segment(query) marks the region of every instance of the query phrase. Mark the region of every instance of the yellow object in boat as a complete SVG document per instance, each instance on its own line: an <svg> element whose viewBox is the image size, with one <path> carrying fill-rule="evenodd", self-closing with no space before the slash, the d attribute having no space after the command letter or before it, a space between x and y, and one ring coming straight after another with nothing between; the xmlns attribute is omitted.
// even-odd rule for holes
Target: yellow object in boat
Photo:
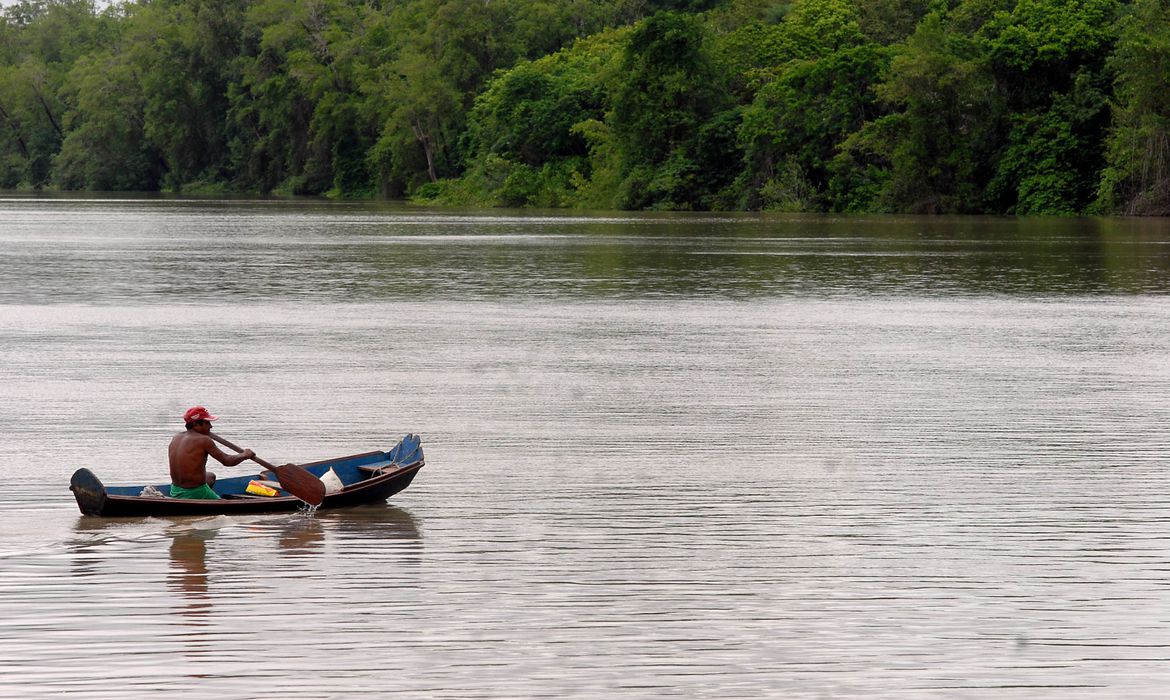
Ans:
<svg viewBox="0 0 1170 700"><path fill-rule="evenodd" d="M249 483L245 491L250 494L264 496L276 496L278 491L257 481L254 480L249 482Z"/></svg>

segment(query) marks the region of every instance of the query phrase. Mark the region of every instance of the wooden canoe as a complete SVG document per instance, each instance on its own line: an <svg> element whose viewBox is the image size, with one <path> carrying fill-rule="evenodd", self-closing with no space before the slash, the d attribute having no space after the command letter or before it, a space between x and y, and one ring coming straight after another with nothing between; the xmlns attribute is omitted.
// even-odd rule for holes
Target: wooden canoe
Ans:
<svg viewBox="0 0 1170 700"><path fill-rule="evenodd" d="M247 486L256 475L217 479L213 488L221 500L200 500L142 495L146 486L105 486L91 470L83 468L73 474L70 487L83 514L103 517L244 514L298 510L306 504L283 490L275 496L258 496L247 493ZM383 501L406 488L425 464L420 441L417 435L409 434L388 452L375 451L299 465L320 478L332 468L344 487L326 496L319 508L337 508ZM151 484L159 493L169 494L170 484Z"/></svg>

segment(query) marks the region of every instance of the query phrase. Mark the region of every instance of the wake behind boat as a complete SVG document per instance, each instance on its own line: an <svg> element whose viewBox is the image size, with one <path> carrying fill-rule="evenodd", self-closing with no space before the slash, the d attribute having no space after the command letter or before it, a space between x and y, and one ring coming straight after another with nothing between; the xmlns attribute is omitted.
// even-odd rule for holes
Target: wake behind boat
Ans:
<svg viewBox="0 0 1170 700"><path fill-rule="evenodd" d="M277 489L275 496L256 495L247 491L254 475L217 479L212 489L220 496L219 500L182 499L166 496L170 485L105 486L92 471L83 467L72 475L70 487L83 514L102 517L238 514L286 511L299 509L305 503L286 491ZM327 492L319 508L336 508L383 501L406 488L425 464L420 437L409 433L388 452L375 451L299 465L319 479L332 471L340 481L340 488Z"/></svg>

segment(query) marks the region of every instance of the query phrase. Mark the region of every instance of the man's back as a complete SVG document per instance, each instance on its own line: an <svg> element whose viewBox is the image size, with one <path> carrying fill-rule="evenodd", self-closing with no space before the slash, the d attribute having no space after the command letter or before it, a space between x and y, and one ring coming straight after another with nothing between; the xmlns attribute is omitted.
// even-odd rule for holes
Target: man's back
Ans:
<svg viewBox="0 0 1170 700"><path fill-rule="evenodd" d="M174 435L169 447L169 464L172 483L185 488L193 488L205 483L206 475L206 464L209 447L215 446L210 437L190 430Z"/></svg>

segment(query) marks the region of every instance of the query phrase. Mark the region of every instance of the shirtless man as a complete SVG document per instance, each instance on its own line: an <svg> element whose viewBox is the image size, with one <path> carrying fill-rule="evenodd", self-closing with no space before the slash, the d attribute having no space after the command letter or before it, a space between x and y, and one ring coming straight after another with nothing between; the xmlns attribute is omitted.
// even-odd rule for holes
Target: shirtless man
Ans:
<svg viewBox="0 0 1170 700"><path fill-rule="evenodd" d="M209 435L211 431L211 421L218 419L202 406L194 406L184 414L186 430L175 435L169 446L169 460L171 481L170 496L178 498L201 499L218 499L219 497L211 488L215 481L215 474L206 470L207 455L210 455L225 466L234 466L255 456L254 452L248 448L232 457L221 451Z"/></svg>

